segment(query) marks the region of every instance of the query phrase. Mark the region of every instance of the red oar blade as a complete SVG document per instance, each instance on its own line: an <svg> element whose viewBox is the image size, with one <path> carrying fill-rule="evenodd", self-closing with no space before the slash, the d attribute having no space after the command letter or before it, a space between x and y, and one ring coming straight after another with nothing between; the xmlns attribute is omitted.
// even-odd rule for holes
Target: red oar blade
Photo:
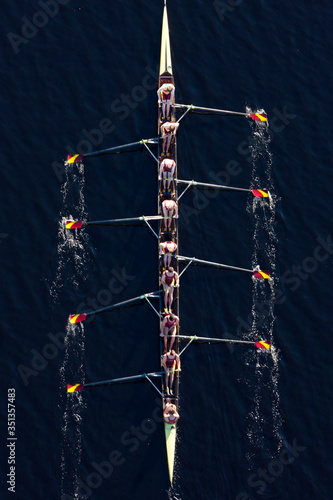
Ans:
<svg viewBox="0 0 333 500"><path fill-rule="evenodd" d="M66 221L66 226L65 224L66 229L78 229L82 228L83 223L82 221L78 221L68 220L70 221Z"/></svg>
<svg viewBox="0 0 333 500"><path fill-rule="evenodd" d="M271 342L269 341L257 341L259 342L255 342L256 347L259 349L270 349L271 347Z"/></svg>
<svg viewBox="0 0 333 500"><path fill-rule="evenodd" d="M270 275L269 271L255 270L254 273L255 278L262 279L269 279Z"/></svg>
<svg viewBox="0 0 333 500"><path fill-rule="evenodd" d="M259 121L263 122L267 121L267 114L265 113L256 113L254 114L250 114L251 118L255 121Z"/></svg>
<svg viewBox="0 0 333 500"><path fill-rule="evenodd" d="M79 392L83 391L84 387L84 385L83 384L79 384L71 385L67 384L67 391L68 393Z"/></svg>
<svg viewBox="0 0 333 500"><path fill-rule="evenodd" d="M83 313L82 314L70 315L69 318L71 324L74 324L85 321L87 315Z"/></svg>
<svg viewBox="0 0 333 500"><path fill-rule="evenodd" d="M76 154L74 155L68 155L67 158L67 163L70 164L79 163L83 161L84 155Z"/></svg>
<svg viewBox="0 0 333 500"><path fill-rule="evenodd" d="M269 197L269 194L268 190L262 189L253 189L252 192L253 196L256 197L263 197L261 198Z"/></svg>

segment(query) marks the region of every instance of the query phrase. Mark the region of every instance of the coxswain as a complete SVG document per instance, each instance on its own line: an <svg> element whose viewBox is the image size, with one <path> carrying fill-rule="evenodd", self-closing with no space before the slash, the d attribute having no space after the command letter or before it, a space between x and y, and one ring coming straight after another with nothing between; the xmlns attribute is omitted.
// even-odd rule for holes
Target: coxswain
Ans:
<svg viewBox="0 0 333 500"><path fill-rule="evenodd" d="M172 220L172 218L178 218L178 207L176 202L172 199L167 199L162 202L162 210L164 219L165 227L166 229L170 229Z"/></svg>
<svg viewBox="0 0 333 500"><path fill-rule="evenodd" d="M162 153L165 154L169 152L171 141L173 137L174 136L175 136L179 126L179 123L175 122L165 122L161 127L161 131L163 140Z"/></svg>
<svg viewBox="0 0 333 500"><path fill-rule="evenodd" d="M179 317L174 314L170 313L165 316L161 324L161 332L160 336L165 338L164 339L164 349L167 350L167 346L168 338L170 338L170 341L169 350L171 350L175 341L175 337L177 329L177 327L179 323Z"/></svg>
<svg viewBox="0 0 333 500"><path fill-rule="evenodd" d="M165 191L166 187L169 190L172 179L173 180L176 164L174 160L165 158L161 163L160 166L159 180L163 180L163 187Z"/></svg>
<svg viewBox="0 0 333 500"><path fill-rule="evenodd" d="M175 369L176 370L180 371L180 356L173 350L166 352L162 357L162 365L166 372L165 376L165 380L166 394L169 395L169 394L173 395L173 385Z"/></svg>
<svg viewBox="0 0 333 500"><path fill-rule="evenodd" d="M164 292L164 300L165 312L171 312L171 308L173 300L173 295L174 287L177 287L179 278L178 274L173 267L170 267L162 273L161 282L163 286Z"/></svg>
<svg viewBox="0 0 333 500"><path fill-rule="evenodd" d="M165 422L169 424L175 424L179 418L179 413L178 413L176 405L171 403L171 399L170 398L166 398L166 403L164 408L163 417Z"/></svg>
<svg viewBox="0 0 333 500"><path fill-rule="evenodd" d="M162 119L167 118L169 118L170 114L170 107L173 101L174 101L175 91L175 87L173 84L169 83L165 83L159 88L157 92L158 98L158 103L163 105L162 106Z"/></svg>
<svg viewBox="0 0 333 500"><path fill-rule="evenodd" d="M170 241L166 241L162 242L159 244L160 252L160 256L163 256L163 259L164 267L167 268L171 265L171 260L175 251L177 250L177 244L172 240Z"/></svg>

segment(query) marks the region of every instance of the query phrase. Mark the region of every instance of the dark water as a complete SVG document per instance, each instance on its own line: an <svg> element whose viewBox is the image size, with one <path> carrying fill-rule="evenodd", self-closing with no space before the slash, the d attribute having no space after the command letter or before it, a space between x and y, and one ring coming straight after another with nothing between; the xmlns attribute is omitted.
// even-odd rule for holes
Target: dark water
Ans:
<svg viewBox="0 0 333 500"><path fill-rule="evenodd" d="M159 399L148 385L138 384L87 391L78 397L66 398L66 382L92 381L156 370L159 366L156 319L146 305L100 316L83 327L68 328L67 317L81 304L82 311L95 299L95 304L114 303L157 288L156 243L148 230L141 228L92 228L75 239L66 237L59 222L68 216L96 219L151 214L156 212L156 179L154 163L143 153L101 157L86 162L84 169L64 169L61 162L70 148L103 148L157 135L154 75L159 58L162 2L68 0L55 16L35 16L42 9L37 2L3 2L2 84L1 99L2 129L1 168L2 176L0 246L2 269L2 395L4 414L2 429L2 498L35 499L72 498L158 500L332 499L331 358L332 171L331 160L332 6L327 2L232 2L218 3L188 0L169 3L169 19L178 102L240 110L264 109L269 115L269 128L255 126L244 119L194 116L184 118L179 135L179 169L182 178L225 183L242 187L268 187L274 196L271 206L255 203L245 194L223 192L211 199L189 193L182 198L181 254L250 268L257 263L272 270L272 283L252 283L250 275L202 268L187 270L181 282L182 332L247 339L270 338L275 346L270 355L241 346L194 345L183 354L179 429L174 486L169 492L163 430L159 423ZM16 493L8 492L6 482L9 470L5 405L8 387L16 389ZM25 31L25 43L6 34L22 35L23 17L40 25L37 32ZM131 96L124 110L118 107L123 94Z"/></svg>

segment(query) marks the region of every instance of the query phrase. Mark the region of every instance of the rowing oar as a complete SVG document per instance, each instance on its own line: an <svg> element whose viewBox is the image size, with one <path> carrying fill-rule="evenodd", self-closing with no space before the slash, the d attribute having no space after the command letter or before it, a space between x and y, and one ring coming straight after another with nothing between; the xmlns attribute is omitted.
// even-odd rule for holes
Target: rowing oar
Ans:
<svg viewBox="0 0 333 500"><path fill-rule="evenodd" d="M129 382L135 380L146 379L149 377L160 377L166 372L152 372L152 373L136 375L132 376L96 382L85 384L81 384L67 385L67 393L80 392L84 390L82 389L89 387L93 387L109 385L114 385L118 383L124 383Z"/></svg>
<svg viewBox="0 0 333 500"><path fill-rule="evenodd" d="M141 216L139 217L129 218L115 219L95 221L82 221L66 220L65 225L66 229L80 229L85 226L93 225L97 226L104 226L116 224L121 223L128 223L137 221L140 222L160 220L164 217L160 216Z"/></svg>
<svg viewBox="0 0 333 500"><path fill-rule="evenodd" d="M237 271L241 271L248 272L253 274L255 278L268 279L270 275L269 271L261 271L258 265L255 269L249 269L232 266L203 260L192 257L186 257L177 255L176 257L178 261L184 261L196 264L200 264L214 267L224 269L229 269Z"/></svg>
<svg viewBox="0 0 333 500"><path fill-rule="evenodd" d="M243 116L251 119L257 121L263 122L267 121L267 113L247 113L239 112L210 108L200 107L192 105L178 104L173 104L173 108L179 108L183 109L186 108L190 111L202 111L206 112L210 114L229 115L236 116Z"/></svg>
<svg viewBox="0 0 333 500"><path fill-rule="evenodd" d="M269 197L269 191L265 189L250 189L235 187L221 185L211 184L207 183L197 182L193 180L189 181L185 180L176 179L176 183L180 185L186 185L190 187L202 187L208 189L220 189L234 191L244 192L248 192L252 193L254 197L263 197L261 198Z"/></svg>
<svg viewBox="0 0 333 500"><path fill-rule="evenodd" d="M120 152L124 151L128 148L136 146L144 146L148 144L158 144L159 140L159 136L158 138L144 139L136 142L114 147L101 150L94 152L83 154L76 154L67 156L67 164L79 163L83 161L83 158L99 156L106 154L120 153Z"/></svg>
<svg viewBox="0 0 333 500"><path fill-rule="evenodd" d="M154 291L156 292L151 292L119 303L109 306L95 310L85 313L70 315L69 318L70 323L73 324L79 323L85 321L87 317L91 316L108 311L112 311L121 307L139 300L148 300L148 298L159 298L160 291Z"/></svg>
<svg viewBox="0 0 333 500"><path fill-rule="evenodd" d="M234 340L229 339L213 338L201 337L194 335L195 336L190 336L176 335L176 337L174 336L167 336L170 338L184 339L196 341L197 340L211 342L219 342L233 344L245 344L254 345L259 349L270 349L271 347L271 342L269 341L264 340L256 341Z"/></svg>

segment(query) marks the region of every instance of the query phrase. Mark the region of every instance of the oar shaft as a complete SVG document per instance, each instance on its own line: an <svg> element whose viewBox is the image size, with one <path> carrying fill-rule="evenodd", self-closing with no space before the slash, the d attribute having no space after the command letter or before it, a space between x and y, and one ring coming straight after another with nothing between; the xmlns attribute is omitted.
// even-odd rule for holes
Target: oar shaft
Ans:
<svg viewBox="0 0 333 500"><path fill-rule="evenodd" d="M236 191L251 192L251 190L249 189L229 186L212 184L193 181L194 180L190 181L177 179L175 183L182 185L191 185L194 187L201 187L213 189L219 189Z"/></svg>
<svg viewBox="0 0 333 500"><path fill-rule="evenodd" d="M104 385L109 385L136 380L144 379L148 376L160 376L165 372L152 372L152 373L136 375L114 379L107 380L85 384L84 383L84 387L94 387Z"/></svg>
<svg viewBox="0 0 333 500"><path fill-rule="evenodd" d="M136 301L145 299L146 296L152 298L154 294L158 294L160 292L158 291L154 291L156 292L151 292L147 294L142 295L116 304L99 309L85 313L87 317L93 315L103 312L110 311L116 309L125 305Z"/></svg>
<svg viewBox="0 0 333 500"><path fill-rule="evenodd" d="M121 146L118 146L101 150L85 154L84 157L92 157L107 154L120 152L126 149L131 147L136 146L147 144L157 144L159 140L158 136L157 138L148 139L126 144Z"/></svg>
<svg viewBox="0 0 333 500"><path fill-rule="evenodd" d="M193 336L187 336L177 335L176 338L183 339L191 339L196 340L211 341L227 343L248 344L255 344L255 342L254 341L236 340L226 339L216 338L200 337L195 335ZM173 336L169 336L167 337L171 337Z"/></svg>
<svg viewBox="0 0 333 500"><path fill-rule="evenodd" d="M195 258L194 257L192 258L180 256L177 255L176 258L181 261L191 261L194 263L201 264L218 268L228 269L253 273L253 270L238 267L229 265L222 264L214 262L207 261Z"/></svg>
<svg viewBox="0 0 333 500"><path fill-rule="evenodd" d="M200 107L191 105L179 104L172 105L176 108L187 108L191 106L191 110L195 111L197 111L195 110L208 112L214 114L229 115L242 116L246 116L244 117L250 116L246 113L233 111L217 109L213 108Z"/></svg>
<svg viewBox="0 0 333 500"><path fill-rule="evenodd" d="M131 218L113 219L107 220L93 221L89 221L83 223L86 225L103 225L115 223L129 222L140 221L144 222L144 220L161 220L163 216L142 216L138 217Z"/></svg>

